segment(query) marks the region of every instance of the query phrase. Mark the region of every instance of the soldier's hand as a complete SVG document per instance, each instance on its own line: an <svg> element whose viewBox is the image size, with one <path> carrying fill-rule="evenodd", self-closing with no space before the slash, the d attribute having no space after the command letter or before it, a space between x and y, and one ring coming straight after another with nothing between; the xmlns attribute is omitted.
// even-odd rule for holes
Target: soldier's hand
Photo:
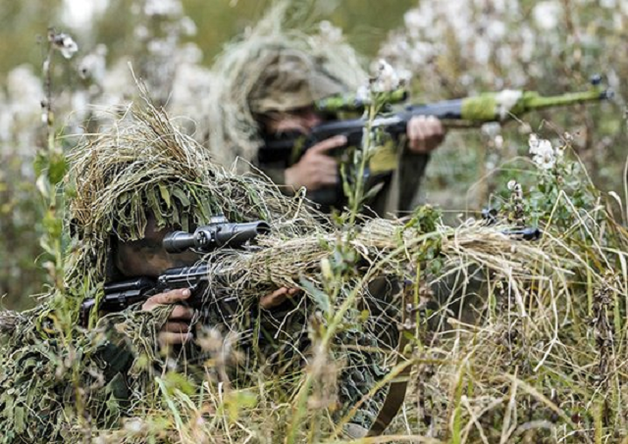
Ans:
<svg viewBox="0 0 628 444"><path fill-rule="evenodd" d="M194 314L194 309L180 304L191 296L190 288L173 290L155 295L146 300L142 306L142 310L146 311L150 311L159 306L166 305L175 305L167 321L163 326L158 335L159 344L163 347L178 344L182 344L192 339L192 333L189 331L190 327L190 321Z"/></svg>
<svg viewBox="0 0 628 444"><path fill-rule="evenodd" d="M411 152L419 154L425 154L429 153L440 145L444 139L446 134L445 128L440 120L433 116L415 116L408 122L407 129L408 145Z"/></svg>
<svg viewBox="0 0 628 444"><path fill-rule="evenodd" d="M282 304L286 299L291 298L297 294L300 290L296 288L281 287L273 292L264 296L260 300L260 306L265 309L270 309L278 306Z"/></svg>
<svg viewBox="0 0 628 444"><path fill-rule="evenodd" d="M339 181L338 172L338 162L334 159L326 154L333 149L346 145L348 139L344 136L340 135L322 141L315 145L306 152L300 161L285 171L285 183L296 190L304 186L309 190L315 190L323 187L335 185Z"/></svg>

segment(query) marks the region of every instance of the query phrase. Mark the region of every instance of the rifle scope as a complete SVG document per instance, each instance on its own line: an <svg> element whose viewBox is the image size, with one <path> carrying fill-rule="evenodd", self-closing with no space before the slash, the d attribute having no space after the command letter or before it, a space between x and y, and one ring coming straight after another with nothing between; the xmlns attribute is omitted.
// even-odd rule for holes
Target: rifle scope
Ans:
<svg viewBox="0 0 628 444"><path fill-rule="evenodd" d="M224 216L214 216L208 225L197 228L193 233L182 231L177 231L167 234L163 240L162 244L165 250L169 253L180 253L190 249L199 253L207 253L212 251L213 249L225 246L232 247L238 247L260 234L264 234L270 232L270 225L263 221L259 221L240 223L229 223Z"/></svg>

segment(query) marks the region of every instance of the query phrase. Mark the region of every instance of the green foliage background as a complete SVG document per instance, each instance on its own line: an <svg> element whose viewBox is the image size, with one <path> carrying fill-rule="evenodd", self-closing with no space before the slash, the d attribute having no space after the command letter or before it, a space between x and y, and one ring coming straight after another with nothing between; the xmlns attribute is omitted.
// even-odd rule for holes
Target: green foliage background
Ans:
<svg viewBox="0 0 628 444"><path fill-rule="evenodd" d="M71 31L62 21L62 0L26 0L22 1L0 0L0 75L3 79L10 69L26 62L38 67L43 60L41 47L37 46L38 36L44 36L49 25ZM333 23L343 29L351 42L359 51L367 56L374 56L390 30L394 29L403 23L403 13L416 4L415 0L396 0L392 2L383 2L375 0L325 0L316 2L315 9L328 16ZM197 25L197 34L191 38L203 51L205 64L210 64L213 58L220 50L223 44L255 22L273 1L267 0L182 0L185 12ZM109 48L109 57L113 59L128 53L128 46L133 38L134 23L132 14L128 14L135 0L110 0L110 5L99 19L78 44L105 43Z"/></svg>

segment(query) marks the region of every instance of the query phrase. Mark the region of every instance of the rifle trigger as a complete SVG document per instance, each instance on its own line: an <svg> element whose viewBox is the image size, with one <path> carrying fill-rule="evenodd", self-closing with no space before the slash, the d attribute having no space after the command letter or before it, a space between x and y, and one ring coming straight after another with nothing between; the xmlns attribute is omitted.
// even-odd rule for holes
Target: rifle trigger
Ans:
<svg viewBox="0 0 628 444"><path fill-rule="evenodd" d="M194 295L199 289L199 283L197 282L190 286L189 288L191 295Z"/></svg>

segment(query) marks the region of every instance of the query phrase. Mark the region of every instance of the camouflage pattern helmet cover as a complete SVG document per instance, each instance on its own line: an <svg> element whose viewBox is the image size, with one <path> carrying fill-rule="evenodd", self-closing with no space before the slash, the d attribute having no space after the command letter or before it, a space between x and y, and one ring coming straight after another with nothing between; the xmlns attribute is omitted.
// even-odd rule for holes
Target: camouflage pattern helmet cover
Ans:
<svg viewBox="0 0 628 444"><path fill-rule="evenodd" d="M317 100L346 91L346 85L341 81L325 70L325 66L320 61L302 51L291 48L279 47L273 45L262 49L259 58L259 63L263 68L256 84L249 96L249 103L252 112L259 114L275 111L282 112L297 108L309 106Z"/></svg>
<svg viewBox="0 0 628 444"><path fill-rule="evenodd" d="M295 200L285 199L273 185L252 177L237 176L225 170L214 162L208 152L177 130L163 110L155 108L149 101L144 108L135 107L130 114L109 129L80 145L71 153L68 186L73 190L69 205L69 225L73 246L70 253L66 281L67 288L85 288L86 277L89 288L111 278L112 241L116 238L123 241L143 239L149 213L155 217L157 227L190 230L197 226L207 224L212 216L222 214L232 221L259 219L278 221L287 214L294 215L298 204Z"/></svg>

